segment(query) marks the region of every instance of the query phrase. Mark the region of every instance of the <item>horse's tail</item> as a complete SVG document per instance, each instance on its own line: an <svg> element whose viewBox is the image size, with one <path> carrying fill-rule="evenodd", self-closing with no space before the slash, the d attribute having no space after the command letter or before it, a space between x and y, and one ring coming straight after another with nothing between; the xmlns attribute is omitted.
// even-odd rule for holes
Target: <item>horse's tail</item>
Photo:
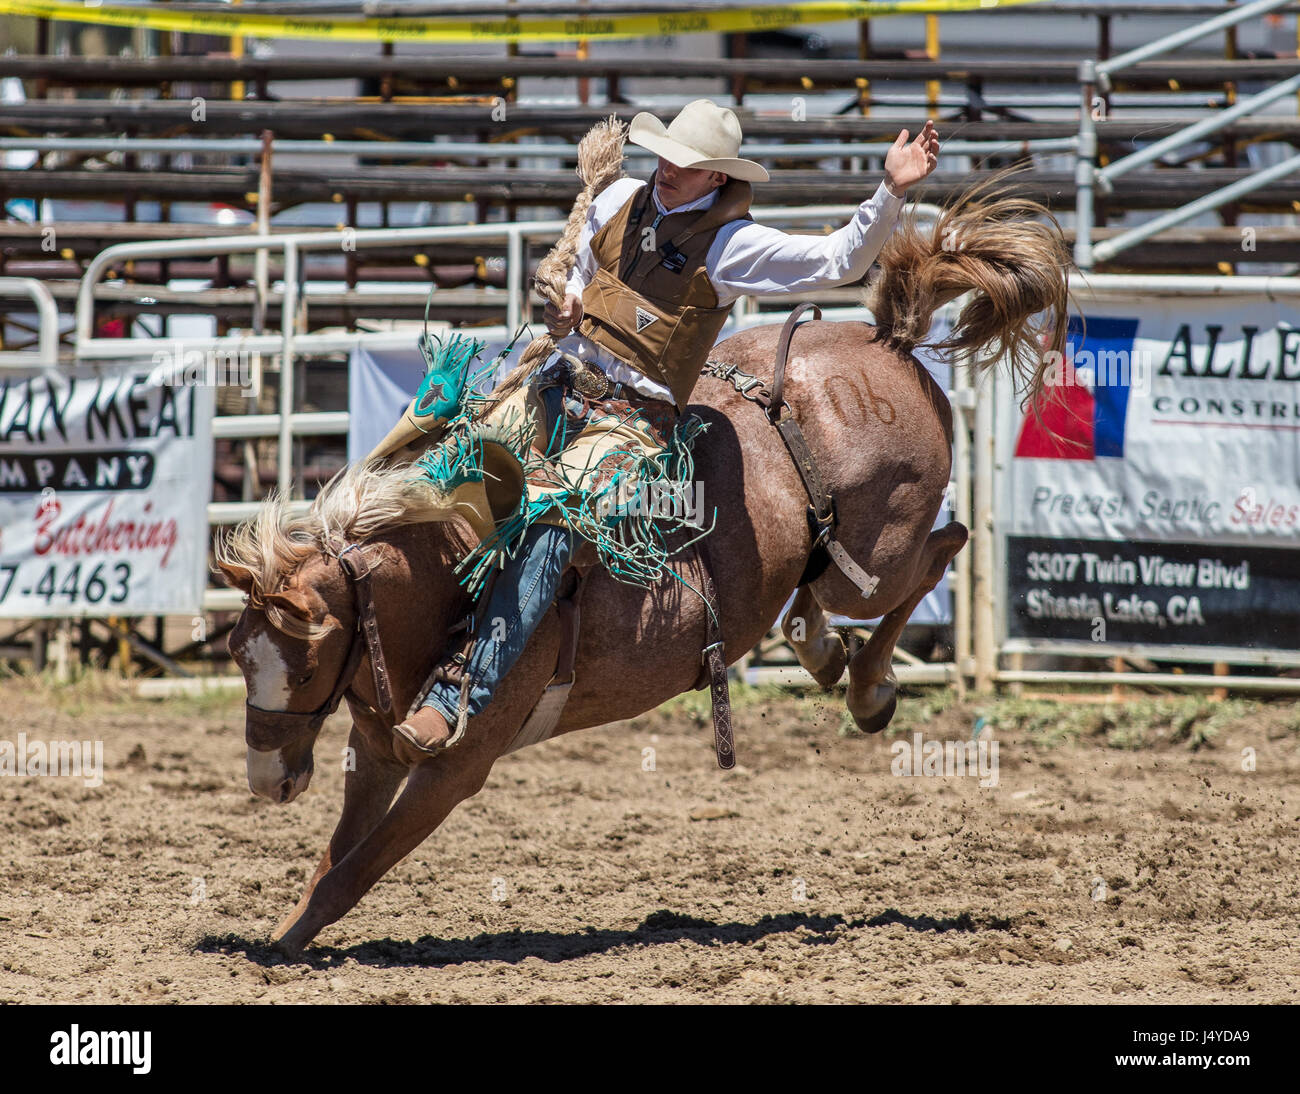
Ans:
<svg viewBox="0 0 1300 1094"><path fill-rule="evenodd" d="M932 229L919 228L914 214L906 212L878 257L883 272L872 285L868 301L881 334L905 353L926 340L935 310L971 290L975 293L957 317L947 337L931 345L943 355L959 355L981 371L1006 357L1028 400L1036 402L1053 362L1061 360L1067 331L1069 254L1059 224L1047 208L1036 201L1006 194L1006 180L1017 168L1000 171L969 189L942 212Z"/></svg>

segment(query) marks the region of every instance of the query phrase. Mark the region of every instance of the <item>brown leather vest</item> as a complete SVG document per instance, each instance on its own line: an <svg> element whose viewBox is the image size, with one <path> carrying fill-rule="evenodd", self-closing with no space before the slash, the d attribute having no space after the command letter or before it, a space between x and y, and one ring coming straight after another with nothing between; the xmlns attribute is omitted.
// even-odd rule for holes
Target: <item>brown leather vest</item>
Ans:
<svg viewBox="0 0 1300 1094"><path fill-rule="evenodd" d="M709 209L659 215L652 198L655 179L653 175L592 238L591 247L599 268L582 294L584 315L578 331L633 368L669 388L679 410L685 407L704 363L730 311L730 305L721 306L706 271L706 256L719 228L736 219L751 219L748 213L752 195L750 183L731 178L720 188L717 199Z"/></svg>

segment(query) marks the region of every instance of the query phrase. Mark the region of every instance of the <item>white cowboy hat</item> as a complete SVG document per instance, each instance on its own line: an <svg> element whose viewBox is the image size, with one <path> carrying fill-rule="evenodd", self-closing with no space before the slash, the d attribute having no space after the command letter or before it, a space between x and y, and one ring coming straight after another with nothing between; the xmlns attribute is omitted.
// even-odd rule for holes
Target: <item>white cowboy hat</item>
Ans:
<svg viewBox="0 0 1300 1094"><path fill-rule="evenodd" d="M667 127L655 116L647 112L638 113L631 122L628 136L632 143L651 151L679 167L720 171L731 177L750 182L768 181L770 175L759 163L738 157L742 136L740 124L733 111L720 107L709 99L700 99L687 104Z"/></svg>

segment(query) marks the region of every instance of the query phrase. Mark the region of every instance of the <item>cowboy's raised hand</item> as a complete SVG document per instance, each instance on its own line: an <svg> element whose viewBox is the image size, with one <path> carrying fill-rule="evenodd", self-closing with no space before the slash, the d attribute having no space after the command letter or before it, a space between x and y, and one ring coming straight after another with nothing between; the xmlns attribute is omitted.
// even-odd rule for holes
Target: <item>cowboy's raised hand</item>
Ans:
<svg viewBox="0 0 1300 1094"><path fill-rule="evenodd" d="M885 157L885 184L897 196L903 196L907 188L922 180L936 168L940 146L938 136L932 119L926 121L925 125L914 141L908 144L909 130L903 129Z"/></svg>

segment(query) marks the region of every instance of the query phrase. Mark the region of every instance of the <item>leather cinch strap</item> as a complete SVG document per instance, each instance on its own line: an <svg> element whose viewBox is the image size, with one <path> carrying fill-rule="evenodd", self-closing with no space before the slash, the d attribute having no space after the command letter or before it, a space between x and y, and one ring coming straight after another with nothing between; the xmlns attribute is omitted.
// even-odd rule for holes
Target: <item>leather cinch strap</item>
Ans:
<svg viewBox="0 0 1300 1094"><path fill-rule="evenodd" d="M725 771L735 767L735 750L726 661L718 611L717 594L707 539L696 540L696 546L702 569L702 587L708 617L707 642L701 657L708 670L716 756L719 767Z"/></svg>
<svg viewBox="0 0 1300 1094"><path fill-rule="evenodd" d="M785 322L780 335L775 359L773 384L769 404L766 409L769 420L775 425L780 421L784 402L783 396L785 373L790 348L795 330L803 314L810 309L815 313L814 319L821 319L821 309L816 305L806 301L796 306Z"/></svg>
<svg viewBox="0 0 1300 1094"><path fill-rule="evenodd" d="M792 459L809 499L808 518L814 551L820 548L858 590L863 599L868 599L875 593L879 579L868 574L856 563L835 537L834 531L838 520L834 497L822 478L815 458L797 422L784 399L785 374L794 331L804 313L811 309L819 319L821 310L807 301L797 306L786 320L779 337L774 366L773 384L769 392L761 380L730 365L714 360L707 361L703 373L729 382L742 397L759 405L776 428Z"/></svg>
<svg viewBox="0 0 1300 1094"><path fill-rule="evenodd" d="M797 422L791 414L782 414L787 409L783 396L786 366L794 332L804 312L810 309L820 318L820 308L805 301L797 306L787 319L781 332L776 353L772 391L765 413L779 432L791 456L809 497L817 527L813 534L832 525L835 519L833 498L826 489L815 459Z"/></svg>

